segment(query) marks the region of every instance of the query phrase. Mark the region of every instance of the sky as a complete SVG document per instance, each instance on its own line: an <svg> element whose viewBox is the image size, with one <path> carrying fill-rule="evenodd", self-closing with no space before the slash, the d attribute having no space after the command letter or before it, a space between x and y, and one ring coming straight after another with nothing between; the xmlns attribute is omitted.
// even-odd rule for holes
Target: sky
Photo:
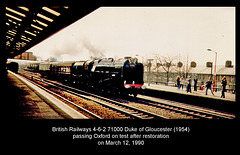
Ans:
<svg viewBox="0 0 240 155"><path fill-rule="evenodd" d="M194 61L199 65L205 65L207 61L215 62L215 53L206 51L209 48L217 52L217 65L225 65L226 60L231 60L235 66L235 7L101 7L38 44L28 50L38 57L45 59L50 57L54 57L61 61L74 60L88 60L91 56L98 57L109 57L118 58L126 56L130 56L134 57L138 55L139 59L153 58L157 55L175 57L175 61L186 61L187 57L189 62Z"/></svg>

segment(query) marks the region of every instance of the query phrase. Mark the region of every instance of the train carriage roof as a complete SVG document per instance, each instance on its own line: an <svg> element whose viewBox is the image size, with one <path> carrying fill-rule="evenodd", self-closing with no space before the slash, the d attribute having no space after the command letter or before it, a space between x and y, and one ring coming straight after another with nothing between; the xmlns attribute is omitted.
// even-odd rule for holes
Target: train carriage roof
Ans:
<svg viewBox="0 0 240 155"><path fill-rule="evenodd" d="M75 61L67 61L65 62L53 62L52 65L55 66L72 66L74 62L75 64Z"/></svg>
<svg viewBox="0 0 240 155"><path fill-rule="evenodd" d="M50 65L52 63L48 62L42 62L38 65L44 65L49 64Z"/></svg>
<svg viewBox="0 0 240 155"><path fill-rule="evenodd" d="M87 62L85 61L79 61L75 62L73 66L82 66Z"/></svg>
<svg viewBox="0 0 240 155"><path fill-rule="evenodd" d="M14 59L7 59L7 62L16 62L20 64L29 64L32 63L30 64L37 63L41 63L41 61L36 61L28 60Z"/></svg>

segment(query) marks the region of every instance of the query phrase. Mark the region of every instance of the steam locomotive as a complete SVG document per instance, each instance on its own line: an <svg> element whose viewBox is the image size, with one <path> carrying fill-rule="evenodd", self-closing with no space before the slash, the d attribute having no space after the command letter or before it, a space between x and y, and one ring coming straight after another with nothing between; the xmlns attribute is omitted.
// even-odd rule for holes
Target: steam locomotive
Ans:
<svg viewBox="0 0 240 155"><path fill-rule="evenodd" d="M30 63L26 69L34 72L38 72L44 77L61 81L68 82L83 88L93 89L99 92L104 92L117 93L125 95L133 95L136 97L139 92L146 88L143 81L143 64L138 62L136 58L127 58L115 60L112 58L107 58L103 59L100 59L92 61L74 61L58 62L54 62Z"/></svg>

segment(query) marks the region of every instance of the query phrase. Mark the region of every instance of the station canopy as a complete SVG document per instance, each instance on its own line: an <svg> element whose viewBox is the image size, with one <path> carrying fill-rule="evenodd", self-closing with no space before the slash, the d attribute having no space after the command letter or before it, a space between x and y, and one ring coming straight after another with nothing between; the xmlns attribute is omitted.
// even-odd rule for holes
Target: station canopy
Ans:
<svg viewBox="0 0 240 155"><path fill-rule="evenodd" d="M81 1L76 1L79 3L75 4L75 3L59 5L19 5L5 5L5 15L6 37L6 50L8 58L12 58L24 52L35 45L39 43L53 34L83 17L93 11L99 7L97 4L90 4L91 0L88 4L87 2L81 4Z"/></svg>

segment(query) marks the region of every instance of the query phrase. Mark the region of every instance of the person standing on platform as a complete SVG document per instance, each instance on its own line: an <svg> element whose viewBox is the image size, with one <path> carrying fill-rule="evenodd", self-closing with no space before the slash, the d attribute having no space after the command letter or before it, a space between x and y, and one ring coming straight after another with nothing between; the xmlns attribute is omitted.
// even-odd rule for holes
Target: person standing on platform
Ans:
<svg viewBox="0 0 240 155"><path fill-rule="evenodd" d="M222 97L225 98L225 94L227 82L226 77L224 76L221 83L222 85L222 92L221 99Z"/></svg>
<svg viewBox="0 0 240 155"><path fill-rule="evenodd" d="M177 85L178 89L180 89L180 77L178 76L176 77Z"/></svg>
<svg viewBox="0 0 240 155"><path fill-rule="evenodd" d="M183 91L184 82L184 78L182 76L180 79L180 87L181 89L181 86Z"/></svg>
<svg viewBox="0 0 240 155"><path fill-rule="evenodd" d="M208 89L210 89L212 94L213 94L214 97L214 94L211 88L212 82L210 78L209 79L206 83L206 96L207 94Z"/></svg>
<svg viewBox="0 0 240 155"><path fill-rule="evenodd" d="M185 82L186 90L187 92L188 90L188 76L187 76L184 81Z"/></svg>
<svg viewBox="0 0 240 155"><path fill-rule="evenodd" d="M197 76L195 76L194 81L194 91L197 91L197 83L198 79Z"/></svg>
<svg viewBox="0 0 240 155"><path fill-rule="evenodd" d="M190 76L188 76L187 81L188 82L187 87L187 93L190 92L191 94L191 82L192 80Z"/></svg>

